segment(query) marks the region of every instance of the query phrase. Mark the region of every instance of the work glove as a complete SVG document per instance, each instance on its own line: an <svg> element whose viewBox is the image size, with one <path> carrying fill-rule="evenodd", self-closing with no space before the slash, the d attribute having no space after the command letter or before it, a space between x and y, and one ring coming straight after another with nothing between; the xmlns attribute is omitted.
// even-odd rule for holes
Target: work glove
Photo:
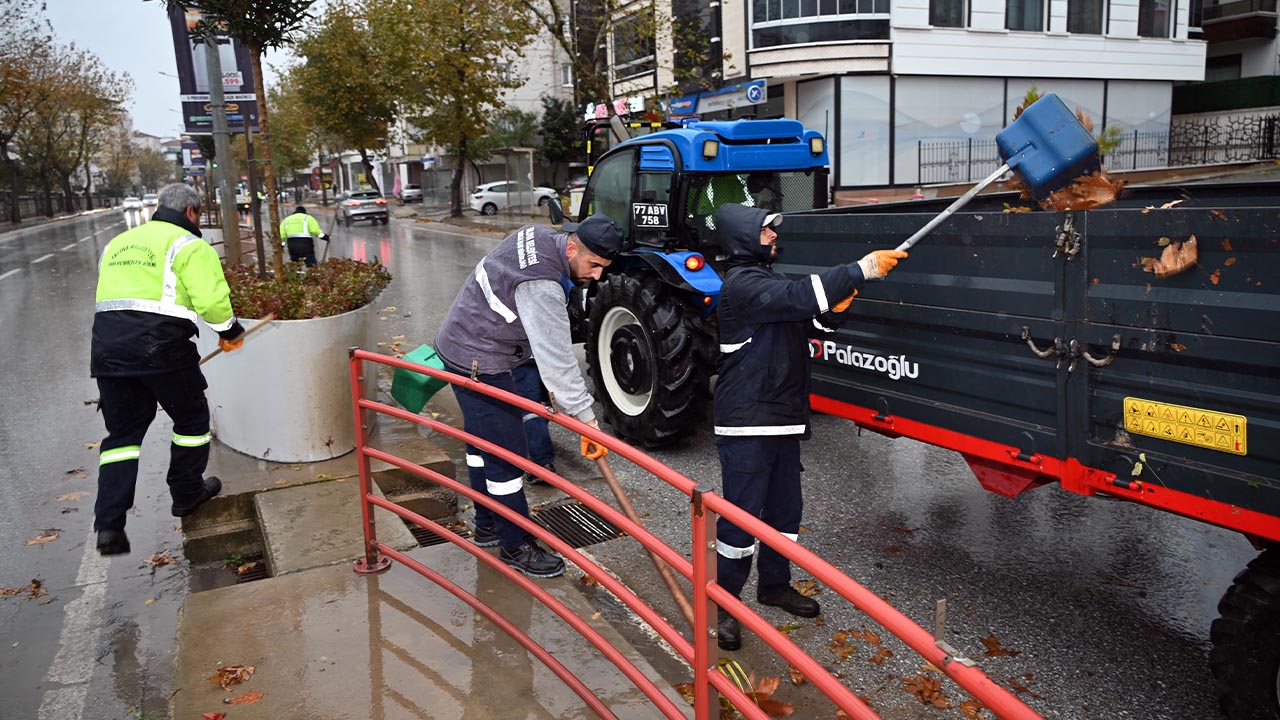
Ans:
<svg viewBox="0 0 1280 720"><path fill-rule="evenodd" d="M224 352L230 352L241 348L244 343L244 334L242 334L233 339L228 339L220 338L218 342L219 344L219 348Z"/></svg>
<svg viewBox="0 0 1280 720"><path fill-rule="evenodd" d="M585 436L580 436L581 444L581 455L590 460L595 460L603 458L608 454L608 449L602 445L597 444ZM598 428L598 421L594 420L588 424L594 428Z"/></svg>
<svg viewBox="0 0 1280 720"><path fill-rule="evenodd" d="M854 292L831 308L831 311L837 313L842 313L846 311L854 298L858 295L858 291L856 289Z"/></svg>
<svg viewBox="0 0 1280 720"><path fill-rule="evenodd" d="M873 280L883 278L897 265L899 260L907 258L909 254L905 251L891 250L877 250L868 254L858 261L857 264L866 280Z"/></svg>

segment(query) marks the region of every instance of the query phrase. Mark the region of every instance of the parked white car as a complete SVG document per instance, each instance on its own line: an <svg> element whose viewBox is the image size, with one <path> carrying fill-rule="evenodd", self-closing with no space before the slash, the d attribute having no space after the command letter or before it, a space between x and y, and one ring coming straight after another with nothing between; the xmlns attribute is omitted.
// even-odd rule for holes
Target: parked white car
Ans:
<svg viewBox="0 0 1280 720"><path fill-rule="evenodd" d="M143 207L143 201L137 197L133 196L128 196L123 199L121 207L124 211L135 210L141 210Z"/></svg>
<svg viewBox="0 0 1280 720"><path fill-rule="evenodd" d="M484 215L492 215L505 208L528 209L535 204L540 207L546 206L551 198L557 197L557 192L551 188L538 186L534 187L518 182L498 181L480 185L471 193L470 207Z"/></svg>
<svg viewBox="0 0 1280 720"><path fill-rule="evenodd" d="M154 207L158 206L158 195L154 193L146 193L142 199L142 204L147 207Z"/></svg>
<svg viewBox="0 0 1280 720"><path fill-rule="evenodd" d="M405 184L400 193L400 198L403 203L419 202L423 202L423 190L420 184Z"/></svg>

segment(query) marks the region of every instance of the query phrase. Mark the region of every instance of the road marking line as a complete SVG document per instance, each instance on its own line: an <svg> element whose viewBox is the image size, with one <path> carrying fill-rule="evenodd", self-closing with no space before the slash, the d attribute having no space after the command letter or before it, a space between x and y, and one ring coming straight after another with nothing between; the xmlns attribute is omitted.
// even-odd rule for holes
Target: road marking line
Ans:
<svg viewBox="0 0 1280 720"><path fill-rule="evenodd" d="M1 275L0 276L0 280L3 280L8 277L18 273L21 271L21 268L15 268Z"/></svg>
<svg viewBox="0 0 1280 720"><path fill-rule="evenodd" d="M61 251L66 251L70 250L74 248L76 243L69 243L61 248Z"/></svg>
<svg viewBox="0 0 1280 720"><path fill-rule="evenodd" d="M49 258L53 257L53 253L49 253L33 261L32 260L32 264L37 264L49 259Z"/></svg>
<svg viewBox="0 0 1280 720"><path fill-rule="evenodd" d="M108 561L97 553L95 533L90 531L84 545L84 550L75 583L83 589L83 593L64 607L62 628L59 639L59 649L45 677L45 681L66 686L45 691L38 715L39 720L60 720L83 717L87 696L95 665L101 618L107 584Z"/></svg>

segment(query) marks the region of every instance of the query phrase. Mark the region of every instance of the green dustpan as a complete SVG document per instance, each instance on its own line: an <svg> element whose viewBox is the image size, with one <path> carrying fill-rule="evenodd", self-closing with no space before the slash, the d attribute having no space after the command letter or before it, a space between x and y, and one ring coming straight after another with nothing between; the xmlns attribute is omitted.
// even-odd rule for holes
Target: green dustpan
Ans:
<svg viewBox="0 0 1280 720"><path fill-rule="evenodd" d="M448 384L448 382L425 374L397 368L394 373L391 391L392 397L403 407L413 413L419 413L433 395ZM424 344L404 355L403 360L440 370L445 370L443 361L432 347Z"/></svg>

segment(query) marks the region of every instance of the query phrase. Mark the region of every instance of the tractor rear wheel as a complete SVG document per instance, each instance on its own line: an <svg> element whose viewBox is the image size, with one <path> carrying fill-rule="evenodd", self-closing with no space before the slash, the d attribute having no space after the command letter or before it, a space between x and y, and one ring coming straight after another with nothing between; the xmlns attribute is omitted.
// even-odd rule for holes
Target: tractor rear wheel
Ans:
<svg viewBox="0 0 1280 720"><path fill-rule="evenodd" d="M1224 714L1231 720L1280 720L1280 550L1272 547L1265 550L1242 571L1219 603L1219 616L1211 626L1210 638L1213 646L1209 660L1215 680L1215 691Z"/></svg>
<svg viewBox="0 0 1280 720"><path fill-rule="evenodd" d="M681 301L673 289L661 282L653 273L611 274L602 280L592 303L586 353L596 392L604 407L605 420L619 436L649 448L670 444L693 431L705 415L710 396L710 378L714 371L714 340L707 320L698 310Z"/></svg>

